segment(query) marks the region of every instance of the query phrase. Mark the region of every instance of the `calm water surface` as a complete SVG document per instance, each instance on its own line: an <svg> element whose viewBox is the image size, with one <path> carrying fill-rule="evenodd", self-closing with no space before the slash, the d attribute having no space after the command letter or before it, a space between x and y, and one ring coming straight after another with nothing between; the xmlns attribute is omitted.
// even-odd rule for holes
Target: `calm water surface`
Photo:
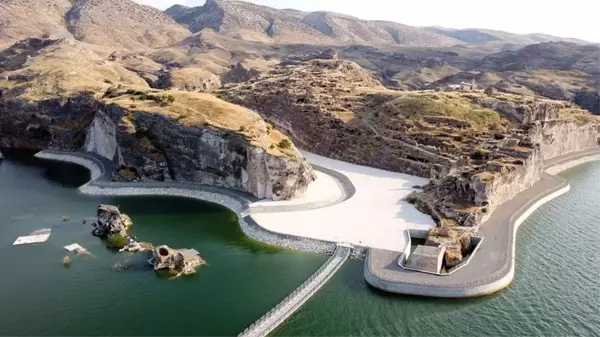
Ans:
<svg viewBox="0 0 600 337"><path fill-rule="evenodd" d="M80 195L75 188L89 177L85 170L71 165L45 163L21 158L0 163L0 317L0 335L235 335L284 297L320 266L327 257L266 247L245 238L232 213L220 207L179 198L97 197ZM600 258L597 248L600 241L600 163L592 163L568 171L563 175L571 182L572 191L544 206L524 223L519 232L517 255L517 276L509 288L493 296L464 300L445 300L389 295L370 288L364 282L361 262L348 262L311 301L274 333L278 336L383 336L416 335L420 336L513 335L600 335ZM109 253L80 220L94 215L98 203L115 203L134 220L132 233L140 239L160 244L197 249L209 264L192 277L168 280L155 276L139 255ZM44 227L52 227L52 237L44 244L14 247L10 246L16 237ZM63 267L60 260L68 253L61 248L72 242L80 243L95 255L75 257L69 270ZM132 267L126 270L112 270L114 262L128 262ZM61 223L61 215L70 215L71 222Z"/></svg>
<svg viewBox="0 0 600 337"><path fill-rule="evenodd" d="M0 163L0 276L0 335L236 335L276 304L320 267L327 257L308 253L294 252L262 246L246 238L239 228L234 214L221 207L180 198L148 197L102 197L86 196L77 192L76 187L89 178L87 171L75 166L60 164L47 165L32 159L22 161L8 160ZM201 268L195 276L171 280L157 277L144 260L144 255L111 253L104 248L100 240L90 235L91 227L82 224L80 220L94 216L98 203L115 204L131 216L134 223L131 233L140 239L177 248L196 248L209 265ZM52 228L52 234L46 244L11 246L17 237L45 227ZM76 256L68 270L62 266L61 259L69 253L61 247L76 242L85 247L95 256ZM127 262L133 266L126 270L114 270L111 266L117 262ZM62 215L70 215L71 222L61 222Z"/></svg>

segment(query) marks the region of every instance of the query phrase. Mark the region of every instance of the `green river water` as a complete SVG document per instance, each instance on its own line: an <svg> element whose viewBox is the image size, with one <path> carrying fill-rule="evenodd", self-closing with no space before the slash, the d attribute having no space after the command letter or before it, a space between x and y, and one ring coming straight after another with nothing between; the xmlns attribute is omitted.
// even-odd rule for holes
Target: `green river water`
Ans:
<svg viewBox="0 0 600 337"><path fill-rule="evenodd" d="M320 267L327 257L264 246L246 238L237 225L234 215L224 208L181 198L147 197L101 197L81 195L76 187L88 179L90 173L77 166L44 162L19 155L0 163L0 335L196 335L227 336L236 335L282 299ZM523 224L518 237L516 278L508 288L495 295L475 299L445 300L386 294L366 286L362 274L362 262L350 261L303 307L275 332L275 336L434 336L600 335L600 277L598 243L600 239L600 161L580 166L563 174L571 183L572 191L543 206ZM93 217L98 203L116 204L134 220L132 232L140 240L182 248L196 248L208 263L193 276L170 281L155 275L142 255L110 253L90 232L91 228L81 223L81 219ZM15 238L40 228L52 228L52 234L46 244L11 246ZM61 258L69 253L61 247L76 242L85 247L95 256L74 256L71 268L62 267ZM117 270L111 267L117 262L129 264L129 269ZM69 222L60 221L63 214L71 217Z"/></svg>

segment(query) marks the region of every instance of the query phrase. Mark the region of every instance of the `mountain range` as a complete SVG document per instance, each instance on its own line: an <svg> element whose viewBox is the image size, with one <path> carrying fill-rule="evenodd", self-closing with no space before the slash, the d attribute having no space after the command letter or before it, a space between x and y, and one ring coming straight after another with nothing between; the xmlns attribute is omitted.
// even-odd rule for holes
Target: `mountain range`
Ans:
<svg viewBox="0 0 600 337"><path fill-rule="evenodd" d="M253 75L295 56L318 54L329 49L367 69L387 87L399 90L431 89L462 81L475 81L484 86L497 85L498 89L521 94L536 95L565 100L575 100L597 113L600 60L599 46L575 39L565 39L542 34L522 35L483 29L451 29L439 27L413 27L393 22L364 20L332 12L305 12L289 9L276 9L241 1L225 0L207 0L203 6L193 7L175 5L163 12L152 7L140 5L130 0L0 0L0 49L4 49L21 40L32 37L60 40L52 53L67 58L75 45L93 59L109 58L140 77L152 87L207 91L213 90L227 83L247 80Z"/></svg>
<svg viewBox="0 0 600 337"><path fill-rule="evenodd" d="M69 36L88 43L113 46L135 51L151 48L158 48L174 44L203 29L212 29L225 36L248 41L281 44L347 45L351 44L407 46L418 47L446 47L464 44L469 45L496 44L508 45L515 44L519 45L555 41L587 43L577 39L567 39L541 34L522 35L482 29L450 29L438 27L413 27L394 22L362 20L351 16L330 12L305 12L289 9L282 10L240 1L224 0L208 0L203 6L191 7L176 5L163 12L148 6L139 5L130 0L0 0L0 47L30 36L47 34L59 37Z"/></svg>

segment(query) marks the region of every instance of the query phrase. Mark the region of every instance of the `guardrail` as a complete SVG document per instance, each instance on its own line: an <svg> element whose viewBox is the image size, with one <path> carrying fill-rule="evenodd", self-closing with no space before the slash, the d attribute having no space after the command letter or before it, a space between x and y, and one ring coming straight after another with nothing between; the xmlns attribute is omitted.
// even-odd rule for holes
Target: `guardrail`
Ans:
<svg viewBox="0 0 600 337"><path fill-rule="evenodd" d="M240 337L260 337L265 336L273 331L303 305L309 299L332 277L348 258L352 248L348 246L338 244L334 253L314 274L277 305L238 335Z"/></svg>

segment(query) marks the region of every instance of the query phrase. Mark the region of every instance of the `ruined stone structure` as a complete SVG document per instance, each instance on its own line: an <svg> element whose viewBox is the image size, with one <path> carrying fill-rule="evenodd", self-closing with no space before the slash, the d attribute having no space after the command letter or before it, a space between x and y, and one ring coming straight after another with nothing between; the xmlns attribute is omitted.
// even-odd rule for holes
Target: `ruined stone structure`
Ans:
<svg viewBox="0 0 600 337"><path fill-rule="evenodd" d="M156 247L152 250L153 254L151 261L155 271L162 270L167 270L174 273L187 275L188 274L192 274L196 272L197 268L206 263L199 255L197 251L193 249L173 249L165 245Z"/></svg>
<svg viewBox="0 0 600 337"><path fill-rule="evenodd" d="M442 246L427 246L419 245L411 255L409 262L408 267L416 270L434 273L439 273L442 267L444 255L446 247Z"/></svg>

